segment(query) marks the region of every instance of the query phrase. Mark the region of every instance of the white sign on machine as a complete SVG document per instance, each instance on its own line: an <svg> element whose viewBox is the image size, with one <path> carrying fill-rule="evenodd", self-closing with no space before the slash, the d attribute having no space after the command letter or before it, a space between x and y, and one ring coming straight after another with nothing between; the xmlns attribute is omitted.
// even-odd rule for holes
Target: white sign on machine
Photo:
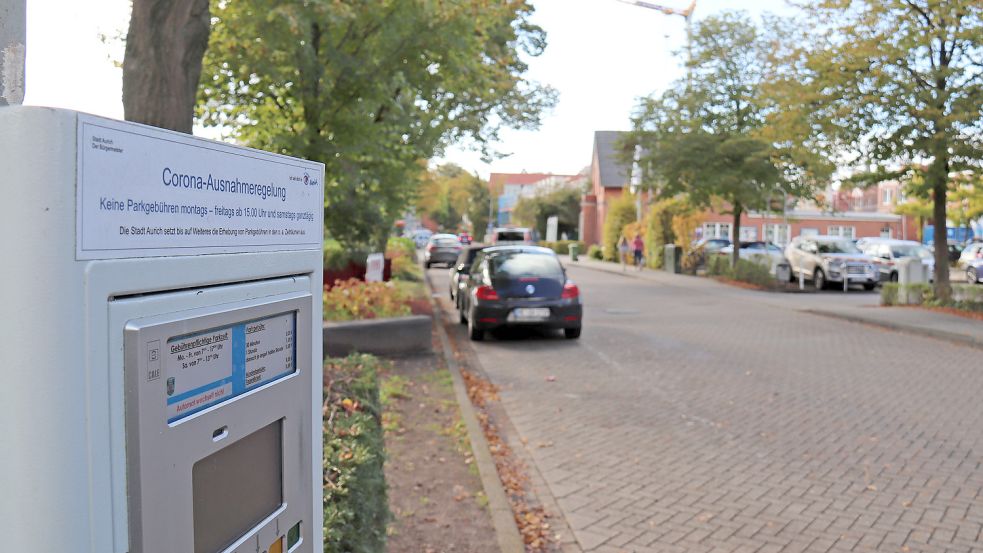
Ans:
<svg viewBox="0 0 983 553"><path fill-rule="evenodd" d="M322 193L321 166L317 163L195 139L156 129L79 114L77 180L77 260L258 251L320 249L323 213L317 207Z"/></svg>

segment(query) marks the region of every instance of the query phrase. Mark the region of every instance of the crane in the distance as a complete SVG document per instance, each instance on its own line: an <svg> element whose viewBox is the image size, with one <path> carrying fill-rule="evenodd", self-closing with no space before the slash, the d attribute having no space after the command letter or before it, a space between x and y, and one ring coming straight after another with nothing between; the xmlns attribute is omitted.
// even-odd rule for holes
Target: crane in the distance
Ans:
<svg viewBox="0 0 983 553"><path fill-rule="evenodd" d="M666 15L675 15L683 17L686 23L687 51L688 62L692 62L691 38L691 25L692 15L695 9L696 4L696 0L692 0L688 7L684 9L680 9L653 3L647 2L643 0L617 0L620 2L627 4L658 11ZM689 83L689 74L691 73L687 67L687 80Z"/></svg>

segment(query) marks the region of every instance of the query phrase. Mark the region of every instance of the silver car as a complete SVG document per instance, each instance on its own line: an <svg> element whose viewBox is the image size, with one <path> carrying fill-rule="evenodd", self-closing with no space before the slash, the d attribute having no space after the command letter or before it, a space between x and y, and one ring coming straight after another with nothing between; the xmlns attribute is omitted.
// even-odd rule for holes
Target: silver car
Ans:
<svg viewBox="0 0 983 553"><path fill-rule="evenodd" d="M965 247L956 263L957 268L962 269L968 269L972 261L976 260L983 259L983 242L972 242Z"/></svg>
<svg viewBox="0 0 983 553"><path fill-rule="evenodd" d="M919 258L927 271L929 282L934 281L934 270L935 264L933 252L927 247L916 241L911 241L881 238L863 238L857 241L857 246L864 252L870 256L873 262L878 268L882 281L898 282L897 262L903 258Z"/></svg>
<svg viewBox="0 0 983 553"><path fill-rule="evenodd" d="M966 275L968 283L975 284L983 282L983 259L974 259L967 262Z"/></svg>
<svg viewBox="0 0 983 553"><path fill-rule="evenodd" d="M823 289L830 283L843 283L845 277L848 283L862 284L865 290L874 290L879 280L878 271L869 256L865 254L849 239L836 236L800 236L793 239L786 248L785 255L790 265L793 280L801 275L805 280L812 281L816 289Z"/></svg>
<svg viewBox="0 0 983 553"><path fill-rule="evenodd" d="M448 234L435 234L429 239L424 251L424 264L427 269L432 265L438 263L444 264L449 267L453 265L463 248L456 235Z"/></svg>

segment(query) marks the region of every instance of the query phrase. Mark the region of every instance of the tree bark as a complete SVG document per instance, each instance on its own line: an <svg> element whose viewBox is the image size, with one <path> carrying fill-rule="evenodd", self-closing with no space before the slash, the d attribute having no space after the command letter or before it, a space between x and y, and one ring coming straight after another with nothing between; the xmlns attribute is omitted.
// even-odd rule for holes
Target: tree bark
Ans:
<svg viewBox="0 0 983 553"><path fill-rule="evenodd" d="M127 38L123 69L123 102L125 119L132 121L187 133L192 131L195 102L202 68L202 58L207 47L210 29L209 0L134 0Z"/></svg>
<svg viewBox="0 0 983 553"><path fill-rule="evenodd" d="M736 268L739 260L740 240L741 217L743 209L741 205L735 205L733 208L733 214L734 220L732 233L733 249L731 261L731 267Z"/></svg>
<svg viewBox="0 0 983 553"><path fill-rule="evenodd" d="M933 191L934 259L935 257L934 291L936 299L947 303L951 297L951 287L949 277L949 272L946 217L946 203L948 174L946 161L944 157L936 156L926 176Z"/></svg>

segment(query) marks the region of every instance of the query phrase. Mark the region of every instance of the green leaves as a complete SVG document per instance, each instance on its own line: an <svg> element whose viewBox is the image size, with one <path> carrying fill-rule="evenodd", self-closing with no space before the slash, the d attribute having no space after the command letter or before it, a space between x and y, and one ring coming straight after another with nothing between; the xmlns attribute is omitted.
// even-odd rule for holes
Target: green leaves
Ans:
<svg viewBox="0 0 983 553"><path fill-rule="evenodd" d="M546 43L542 30L527 21L533 9L527 2L490 3L477 0L450 3L434 0L333 1L329 0L240 0L213 4L214 25L199 94L198 119L205 124L230 127L232 136L245 145L325 162L326 168L326 229L347 246L383 245L392 223L413 200L420 177L419 162L437 155L451 142L466 142L489 156L496 155L491 146L502 127L534 128L542 111L556 103L553 90L525 80L526 65L518 54L538 55Z"/></svg>

